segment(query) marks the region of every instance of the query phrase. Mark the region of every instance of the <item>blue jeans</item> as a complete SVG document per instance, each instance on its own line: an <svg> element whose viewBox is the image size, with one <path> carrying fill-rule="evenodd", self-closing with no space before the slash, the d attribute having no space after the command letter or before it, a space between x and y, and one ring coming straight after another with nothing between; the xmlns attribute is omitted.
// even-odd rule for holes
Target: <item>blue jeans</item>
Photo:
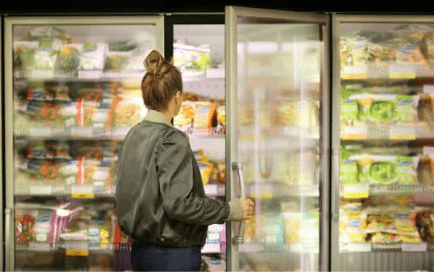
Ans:
<svg viewBox="0 0 434 272"><path fill-rule="evenodd" d="M134 271L199 271L201 263L201 246L196 246L180 248L162 247L139 241L133 241L131 255L131 264Z"/></svg>

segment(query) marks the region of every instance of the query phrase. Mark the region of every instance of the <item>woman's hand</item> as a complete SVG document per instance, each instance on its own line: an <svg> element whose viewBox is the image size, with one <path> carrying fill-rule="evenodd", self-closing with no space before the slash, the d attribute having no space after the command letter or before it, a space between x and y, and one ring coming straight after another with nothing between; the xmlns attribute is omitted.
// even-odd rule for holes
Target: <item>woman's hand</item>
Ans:
<svg viewBox="0 0 434 272"><path fill-rule="evenodd" d="M247 220L251 219L254 213L254 203L252 199L246 198L248 199L240 199L242 207L242 220Z"/></svg>

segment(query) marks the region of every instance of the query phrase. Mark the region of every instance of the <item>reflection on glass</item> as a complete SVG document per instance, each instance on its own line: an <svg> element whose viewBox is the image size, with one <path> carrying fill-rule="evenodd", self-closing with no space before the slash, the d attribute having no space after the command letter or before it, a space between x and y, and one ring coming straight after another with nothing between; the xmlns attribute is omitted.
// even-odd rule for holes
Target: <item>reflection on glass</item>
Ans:
<svg viewBox="0 0 434 272"><path fill-rule="evenodd" d="M321 44L318 26L305 24L240 24L238 28L238 122L237 128L239 160L244 162L248 194L256 200L255 217L246 224L245 236L247 243L240 247L240 270L294 270L313 271L318 269L319 229L318 191L320 166L319 155L320 140L321 58Z"/></svg>

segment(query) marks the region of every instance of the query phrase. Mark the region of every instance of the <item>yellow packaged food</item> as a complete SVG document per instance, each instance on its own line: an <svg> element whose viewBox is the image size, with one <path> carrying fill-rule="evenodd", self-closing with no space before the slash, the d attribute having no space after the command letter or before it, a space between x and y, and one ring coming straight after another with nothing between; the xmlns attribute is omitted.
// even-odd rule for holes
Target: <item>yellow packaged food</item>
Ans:
<svg viewBox="0 0 434 272"><path fill-rule="evenodd" d="M203 184L208 184L210 180L216 178L216 170L213 164L208 162L199 162L198 165L201 173L202 179Z"/></svg>
<svg viewBox="0 0 434 272"><path fill-rule="evenodd" d="M174 118L174 125L178 127L183 127L192 124L193 121L195 116L195 110L194 105L193 105L190 103L183 103L180 113L176 116Z"/></svg>
<svg viewBox="0 0 434 272"><path fill-rule="evenodd" d="M287 244L292 243L299 243L300 241L301 216L301 214L297 213L284 213L284 223L285 237L285 241Z"/></svg>
<svg viewBox="0 0 434 272"><path fill-rule="evenodd" d="M277 109L281 125L298 126L303 127L307 127L311 128L319 126L319 109L318 102L312 101L306 101L292 100L290 101L286 101L277 106Z"/></svg>
<svg viewBox="0 0 434 272"><path fill-rule="evenodd" d="M407 243L421 243L421 240L418 232L414 232L409 234L400 233L400 235L402 242Z"/></svg>
<svg viewBox="0 0 434 272"><path fill-rule="evenodd" d="M210 102L197 102L195 105L194 127L195 128L207 128L209 123L210 106Z"/></svg>

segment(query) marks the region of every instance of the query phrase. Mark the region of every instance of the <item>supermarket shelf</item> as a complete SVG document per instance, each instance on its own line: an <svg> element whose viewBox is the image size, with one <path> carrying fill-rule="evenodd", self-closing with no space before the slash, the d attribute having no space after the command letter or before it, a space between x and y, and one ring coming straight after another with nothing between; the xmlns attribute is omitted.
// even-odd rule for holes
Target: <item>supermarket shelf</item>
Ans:
<svg viewBox="0 0 434 272"><path fill-rule="evenodd" d="M239 245L239 251L243 253L255 252L274 251L291 252L298 253L302 252L319 253L319 247L311 244L296 243L292 244L275 244L255 243L247 243Z"/></svg>
<svg viewBox="0 0 434 272"><path fill-rule="evenodd" d="M430 128L428 124L422 122L415 124L391 124L387 123L383 124L366 124L353 126L349 126L343 127L343 130L341 132L341 140L348 141L378 140L401 140L405 141L414 140L434 139L434 130Z"/></svg>
<svg viewBox="0 0 434 272"><path fill-rule="evenodd" d="M340 252L434 252L434 244L425 242L417 243L401 243L383 244L379 244L373 243L367 242L369 243L358 243L340 244Z"/></svg>
<svg viewBox="0 0 434 272"><path fill-rule="evenodd" d="M114 128L107 130L103 128L95 127L61 127L43 126L38 127L22 127L19 129L15 129L15 136L20 137L30 137L36 139L40 138L44 139L48 138L85 139L112 140L123 140L126 135L131 128L132 127L122 127ZM225 134L214 134L212 135L203 133L201 134L194 134L188 135L192 139L225 139Z"/></svg>
<svg viewBox="0 0 434 272"><path fill-rule="evenodd" d="M50 70L29 70L27 71L16 71L14 74L16 80L26 80L41 81L45 80L56 81L98 81L106 81L127 79L134 78L142 78L145 73L144 71L124 71L120 72L116 71L89 70L60 71Z"/></svg>
<svg viewBox="0 0 434 272"><path fill-rule="evenodd" d="M115 186L106 187L98 186L87 185L79 186L70 186L40 185L30 185L27 190L20 189L20 191L16 192L15 195L17 197L30 197L34 196L45 197L55 197L59 196L68 197L79 199L107 198L114 198L116 189ZM225 185L221 184L205 184L204 187L206 195L217 196L225 196Z"/></svg>
<svg viewBox="0 0 434 272"><path fill-rule="evenodd" d="M425 66L421 64L382 64L378 65L372 64L356 66L344 66L341 72L341 80L355 80L378 79L393 79L398 80L402 79L405 80L417 78L428 77L434 77L434 70Z"/></svg>
<svg viewBox="0 0 434 272"><path fill-rule="evenodd" d="M87 256L90 254L112 254L118 250L125 251L131 250L131 245L128 244L116 245L112 243L93 246L89 246L87 241L74 241L72 242L59 242L55 244L46 243L38 242L32 242L25 244L16 243L15 250L18 252L64 252L68 256ZM202 253L223 253L222 249L221 244L205 244L202 249Z"/></svg>
<svg viewBox="0 0 434 272"><path fill-rule="evenodd" d="M340 186L340 196L346 198L366 198L371 195L381 195L385 194L389 195L410 194L427 193L434 194L434 185L405 185L393 184L389 185L373 184L372 185L366 184L347 184Z"/></svg>

